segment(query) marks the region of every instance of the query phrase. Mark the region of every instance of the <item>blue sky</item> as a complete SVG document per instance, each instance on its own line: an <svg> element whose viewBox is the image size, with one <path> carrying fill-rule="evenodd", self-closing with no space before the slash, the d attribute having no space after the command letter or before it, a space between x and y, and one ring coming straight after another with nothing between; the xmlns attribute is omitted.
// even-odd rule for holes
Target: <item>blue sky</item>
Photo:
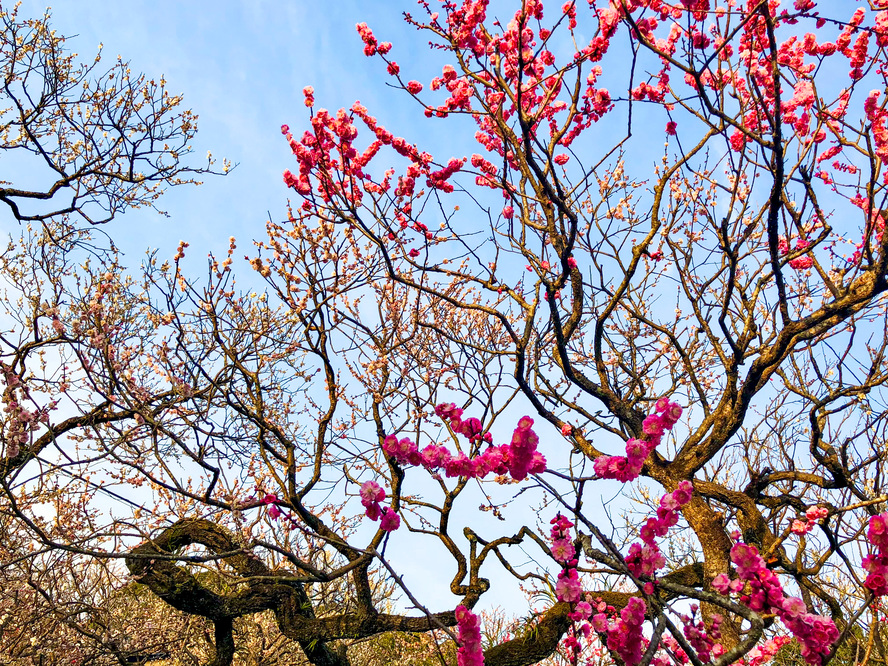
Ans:
<svg viewBox="0 0 888 666"><path fill-rule="evenodd" d="M52 23L57 33L72 37L67 44L88 63L103 42L103 59L109 67L119 54L135 70L156 78L165 75L170 92L185 94L184 105L199 115L199 134L193 145L197 163L209 150L240 165L226 178L208 178L202 187L170 189L159 205L171 215L167 220L150 211L132 211L105 229L127 250L129 267L138 263L142 250L149 245L160 248L162 256L172 256L179 238L189 241L195 255L226 248L229 235L236 235L241 249L247 250L247 239L262 237L269 210L276 220L284 216L288 193L282 181L282 172L296 163L278 129L287 122L295 131L307 125L308 113L303 104L302 87L313 84L318 106L335 109L360 99L380 120L410 136L409 126L423 119L415 106L402 107L403 97L391 95L383 86L386 79L381 61L364 57L355 23L368 20L380 36L394 43L400 61L408 60L407 38L422 50L409 58L428 54L399 13L413 6L386 2L269 2L262 0L216 2L161 0L128 0L124 2L65 0L51 6ZM21 4L20 17L41 15L46 8L45 2L29 0Z"/></svg>

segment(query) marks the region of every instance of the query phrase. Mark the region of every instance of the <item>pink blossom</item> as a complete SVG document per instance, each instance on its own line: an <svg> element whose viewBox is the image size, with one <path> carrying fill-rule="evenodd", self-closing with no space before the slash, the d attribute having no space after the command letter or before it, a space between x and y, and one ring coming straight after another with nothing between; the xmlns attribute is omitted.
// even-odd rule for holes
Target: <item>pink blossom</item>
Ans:
<svg viewBox="0 0 888 666"><path fill-rule="evenodd" d="M659 549L655 544L640 544L636 542L631 545L625 559L627 565L632 573L637 577L652 577L658 570L664 566L666 562Z"/></svg>
<svg viewBox="0 0 888 666"><path fill-rule="evenodd" d="M358 32L365 44L364 53L365 55L370 56L374 55L377 51L377 45L378 43L367 24L362 22L357 24L356 28Z"/></svg>
<svg viewBox="0 0 888 666"><path fill-rule="evenodd" d="M644 645L642 631L646 608L645 602L637 597L631 597L621 612L618 620L608 625L607 630L607 647L617 653L628 666L633 666L641 660Z"/></svg>
<svg viewBox="0 0 888 666"><path fill-rule="evenodd" d="M681 415L682 411L681 407L665 398L660 398L655 407L655 412L662 412L649 415L643 422L643 430L646 440L630 439L626 444L626 457L616 456L601 456L594 461L593 466L596 475L601 478L615 479L625 483L638 477L648 456L659 445L661 437L666 430L671 430Z"/></svg>
<svg viewBox="0 0 888 666"><path fill-rule="evenodd" d="M546 471L547 467L547 463L546 459L540 451L534 451L531 458L531 462L527 472L530 474L540 474Z"/></svg>
<svg viewBox="0 0 888 666"><path fill-rule="evenodd" d="M457 635L460 646L457 652L457 666L483 666L484 660L481 641L480 624L480 619L464 606L460 605L455 609L455 616L457 623Z"/></svg>
<svg viewBox="0 0 888 666"><path fill-rule="evenodd" d="M646 459L650 452L650 451L647 445L643 440L635 439L634 438L627 441L626 448L627 457L631 460L636 459Z"/></svg>
<svg viewBox="0 0 888 666"><path fill-rule="evenodd" d="M400 525L400 518L396 512L389 507L385 507L382 512L380 523L380 529L387 532L391 532L397 530Z"/></svg>
<svg viewBox="0 0 888 666"><path fill-rule="evenodd" d="M884 513L871 517L867 534L869 541L875 546L880 549L888 548L888 513Z"/></svg>
<svg viewBox="0 0 888 666"><path fill-rule="evenodd" d="M529 474L539 474L546 470L547 463L545 457L536 449L539 439L532 429L533 420L523 416L514 432L511 444L498 447L490 447L478 456L470 457L462 452L454 456L444 447L429 445L420 453L415 443L408 438L399 439L393 435L386 436L383 445L383 450L400 464L422 466L431 471L443 468L447 477L482 478L492 472L499 475L509 473L517 480L523 480ZM451 431L467 438L471 442L492 442L492 435L484 430L482 422L474 417L463 419L463 410L455 407L454 403L442 403L435 407L436 415L449 422Z"/></svg>
<svg viewBox="0 0 888 666"><path fill-rule="evenodd" d="M555 589L557 597L560 601L569 602L577 601L581 598L582 592L582 588L579 582L577 571L573 568L563 570L559 576Z"/></svg>
<svg viewBox="0 0 888 666"><path fill-rule="evenodd" d="M552 546L552 554L555 559L560 562L565 562L573 559L576 553L574 546L568 539L562 538L555 541Z"/></svg>
<svg viewBox="0 0 888 666"><path fill-rule="evenodd" d="M740 578L726 584L728 576L720 575L713 582L713 588L724 594L742 592L740 600L756 612L776 613L800 644L802 655L811 666L820 666L823 655L828 654L839 634L831 619L807 613L807 608L801 599L784 596L781 584L774 573L767 569L756 547L738 542L731 550L731 558L737 568ZM863 562L865 568L874 566L873 558L866 557Z"/></svg>
<svg viewBox="0 0 888 666"><path fill-rule="evenodd" d="M712 581L711 586L717 591L722 594L727 594L730 589L730 578L725 574L723 573L716 576Z"/></svg>
<svg viewBox="0 0 888 666"><path fill-rule="evenodd" d="M801 520L793 520L791 527L791 533L798 535L803 535L809 533L813 527L811 523Z"/></svg>
<svg viewBox="0 0 888 666"><path fill-rule="evenodd" d="M669 511L677 511L680 506L679 502L674 498L672 494L667 494L662 497L660 502L660 506Z"/></svg>
<svg viewBox="0 0 888 666"><path fill-rule="evenodd" d="M742 151L745 145L746 141L746 137L739 130L735 130L731 135L729 139L730 146L734 151L738 152Z"/></svg>
<svg viewBox="0 0 888 666"><path fill-rule="evenodd" d="M661 418L666 429L671 429L679 420L683 412L682 407L676 403L669 403L666 409L662 410Z"/></svg>
<svg viewBox="0 0 888 666"><path fill-rule="evenodd" d="M446 465L446 463L450 458L450 452L444 447L440 447L433 444L424 448L421 455L421 464L428 470L433 472Z"/></svg>
<svg viewBox="0 0 888 666"><path fill-rule="evenodd" d="M643 425L643 432L648 435L657 436L663 436L665 429L665 425L661 417L656 414L652 414L645 418Z"/></svg>
<svg viewBox="0 0 888 666"><path fill-rule="evenodd" d="M753 576L757 572L765 568L764 560L760 556L756 548L742 543L737 543L732 547L730 555L732 561L735 565L741 578L747 579Z"/></svg>
<svg viewBox="0 0 888 666"><path fill-rule="evenodd" d="M374 481L367 481L362 484L360 491L360 495L362 503L381 502L385 500L386 495L385 490Z"/></svg>
<svg viewBox="0 0 888 666"><path fill-rule="evenodd" d="M783 601L782 607L789 617L794 618L802 614L807 612L807 608L802 599L795 597L786 597Z"/></svg>
<svg viewBox="0 0 888 666"><path fill-rule="evenodd" d="M693 485L691 481L683 480L679 484L676 490L671 494L681 507L682 506L688 503L691 499L693 491Z"/></svg>
<svg viewBox="0 0 888 666"><path fill-rule="evenodd" d="M538 438L532 429L533 421L530 417L524 416L519 421L518 425L513 434L511 445L511 454L509 464L510 472L517 481L523 480L527 475L533 462Z"/></svg>
<svg viewBox="0 0 888 666"><path fill-rule="evenodd" d="M365 514L369 519L373 521L377 521L381 516L382 510L379 504L374 502L363 505L365 506Z"/></svg>

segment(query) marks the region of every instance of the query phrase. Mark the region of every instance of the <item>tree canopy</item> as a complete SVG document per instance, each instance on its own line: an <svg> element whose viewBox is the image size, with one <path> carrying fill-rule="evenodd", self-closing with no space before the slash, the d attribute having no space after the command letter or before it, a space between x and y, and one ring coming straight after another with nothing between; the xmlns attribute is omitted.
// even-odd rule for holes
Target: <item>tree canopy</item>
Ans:
<svg viewBox="0 0 888 666"><path fill-rule="evenodd" d="M22 662L49 653L39 637L63 630L66 643L49 663L117 663L161 652L194 664L285 663L298 657L318 666L404 661L495 666L589 662L636 666L760 664L766 661L884 663L888 657L880 598L888 592L888 521L885 471L888 236L885 232L888 143L888 6L772 0L620 0L547 6L528 0L493 10L485 0L428 3L403 17L430 46L440 72L426 84L409 72L407 44L391 44L360 22L355 43L390 76L390 94L413 105L429 131L452 136L454 155L436 155L361 104L328 112L309 86L281 132L294 157L280 168L291 199L240 262L237 240L196 274L185 240L171 259L152 253L141 268L125 268L112 245L97 244L92 226L131 206L152 205L160 191L214 167L185 164L195 116L178 110L181 99L119 63L103 74L76 64L46 22L3 14L4 148L25 148L52 173L44 191L0 189L0 197L25 227L0 256L6 298L0 340L3 398L0 516L0 647ZM510 613L482 612L497 590L520 583L529 605ZM452 596L442 605L431 581L404 575L406 558L427 559ZM140 608L176 609L159 634L126 624ZM31 211L21 202L59 197L65 202Z"/></svg>

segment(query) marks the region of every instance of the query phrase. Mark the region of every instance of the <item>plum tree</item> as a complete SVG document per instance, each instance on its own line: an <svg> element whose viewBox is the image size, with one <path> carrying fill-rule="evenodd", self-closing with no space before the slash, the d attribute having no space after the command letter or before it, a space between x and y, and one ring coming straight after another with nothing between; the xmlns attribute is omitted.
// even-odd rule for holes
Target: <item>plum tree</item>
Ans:
<svg viewBox="0 0 888 666"><path fill-rule="evenodd" d="M787 643L806 663L886 661L878 598L888 592L884 472L886 311L886 56L888 11L882 2L854 9L806 0L568 2L554 9L522 0L499 22L483 0L421 4L404 18L429 40L441 71L427 85L404 74L394 46L358 24L365 55L381 60L393 86L437 132L448 132L458 156L435 157L355 104L333 114L305 88L306 130L280 128L296 159L282 177L294 196L286 220L271 221L250 262L263 288L243 289L234 280L235 239L224 257L212 257L204 280L185 275L186 242L170 262L154 256L140 276L126 275L110 251L85 266L76 262L77 247L51 243L53 219L5 253L0 271L22 300L8 302L16 336L4 338L3 515L43 553L67 552L79 562L111 559L167 604L212 623L215 666L238 659L237 622L263 612L312 664L343 666L369 658L359 648L392 632L454 639L458 664L514 665L595 659L633 665L763 663ZM483 636L475 611L510 577L547 599L510 630ZM405 578L398 556L437 549L446 556L452 603L432 608L425 584ZM602 515L603 492L622 491L625 522ZM400 607L378 591L388 584L404 596ZM453 648L441 648L438 659L453 662Z"/></svg>

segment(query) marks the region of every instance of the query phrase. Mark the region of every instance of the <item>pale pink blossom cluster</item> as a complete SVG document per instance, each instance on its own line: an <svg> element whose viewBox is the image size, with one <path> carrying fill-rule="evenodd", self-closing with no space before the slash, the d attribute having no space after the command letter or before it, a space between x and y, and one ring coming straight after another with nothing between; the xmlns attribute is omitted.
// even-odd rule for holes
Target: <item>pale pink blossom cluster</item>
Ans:
<svg viewBox="0 0 888 666"><path fill-rule="evenodd" d="M693 485L689 480L681 481L676 490L662 496L656 517L649 517L640 530L640 534L643 544L635 543L631 545L626 558L626 563L633 575L637 577L653 577L657 571L665 565L665 559L662 555L656 543L655 539L666 535L669 529L677 523L680 509L690 501L693 493Z"/></svg>
<svg viewBox="0 0 888 666"><path fill-rule="evenodd" d="M374 481L367 481L362 484L360 491L361 502L365 509L365 515L373 521L380 520L380 529L387 532L391 532L397 530L400 525L400 518L396 512L390 507L381 507L380 503L384 501L386 496L385 490Z"/></svg>
<svg viewBox="0 0 888 666"><path fill-rule="evenodd" d="M828 515L828 510L824 507L813 506L808 508L803 518L793 520L791 527L792 533L799 535L808 534L819 521Z"/></svg>
<svg viewBox="0 0 888 666"><path fill-rule="evenodd" d="M538 474L546 470L546 459L536 448L539 440L532 428L533 420L527 416L521 418L508 445L490 446L480 454L471 458L460 452L454 456L446 447L430 444L420 451L416 443L408 438L399 439L393 435L386 437L383 444L384 451L401 465L421 466L433 473L443 469L447 478L460 477L481 479L492 473L499 475L509 474L517 481L522 481L530 474ZM436 407L436 414L449 422L452 431L468 438L470 442L483 441L490 443L492 439L490 433L483 433L480 421L475 418L462 420L462 410L451 404L441 404Z"/></svg>
<svg viewBox="0 0 888 666"><path fill-rule="evenodd" d="M778 616L800 644L803 658L813 666L820 666L823 656L829 653L831 647L838 638L839 632L831 619L809 613L803 599L784 596L781 583L775 574L767 568L756 547L738 541L731 550L731 559L737 569L738 579L732 580L725 574L721 574L712 581L712 587L723 594L742 592L739 599L752 610L762 613L773 613Z"/></svg>
<svg viewBox="0 0 888 666"><path fill-rule="evenodd" d="M754 648L746 655L745 659L740 662L741 666L761 666L773 660L780 648L791 641L790 637L785 635L780 635L767 640Z"/></svg>
<svg viewBox="0 0 888 666"><path fill-rule="evenodd" d="M864 557L862 564L868 575L864 584L877 597L888 594L888 512L870 517L867 535L869 541L877 550L875 554L870 554Z"/></svg>
<svg viewBox="0 0 888 666"><path fill-rule="evenodd" d="M682 414L682 408L676 403L671 402L665 396L657 401L654 413L645 418L643 425L644 438L640 439L632 438L626 442L626 456L601 456L594 461L594 471L599 478L608 479L615 479L625 483L638 477L645 462L652 451L658 446L665 431L671 430Z"/></svg>
<svg viewBox="0 0 888 666"><path fill-rule="evenodd" d="M39 429L41 424L48 425L49 421L49 411L55 409L56 405L54 401L49 403L46 407L30 410L22 405L22 401L28 397L28 391L19 377L9 366L2 365L2 375L7 387L3 394L4 411L7 413L3 423L2 436L5 443L5 456L12 459L19 454L21 447L30 444L32 433Z"/></svg>
<svg viewBox="0 0 888 666"><path fill-rule="evenodd" d="M455 611L455 615L457 622L457 633L460 646L457 652L457 666L483 666L484 658L481 641L480 619L464 606L460 604Z"/></svg>

